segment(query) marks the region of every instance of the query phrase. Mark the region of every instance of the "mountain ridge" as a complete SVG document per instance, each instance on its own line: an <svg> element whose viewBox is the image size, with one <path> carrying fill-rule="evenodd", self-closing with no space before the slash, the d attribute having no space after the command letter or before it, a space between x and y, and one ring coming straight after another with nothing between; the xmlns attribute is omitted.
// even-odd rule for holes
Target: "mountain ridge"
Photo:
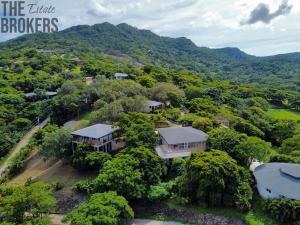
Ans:
<svg viewBox="0 0 300 225"><path fill-rule="evenodd" d="M300 91L300 88L296 81L300 79L300 54L299 52L262 57L259 57L247 54L239 49L230 47L225 48L213 49L205 47L199 47L189 39L184 37L175 38L160 36L149 30L141 30L125 23L114 25L107 22L101 24L89 25L80 25L71 27L56 33L51 33L47 34L43 33L29 34L1 43L0 44L0 50L17 50L23 48L40 48L53 49L58 48L75 50L79 53L92 51L103 52L111 50L118 50L132 57L143 64L159 64L172 69L181 69L193 70L199 73L206 73L211 72L221 79L228 79L237 82L247 82L256 84L279 85L289 89Z"/></svg>

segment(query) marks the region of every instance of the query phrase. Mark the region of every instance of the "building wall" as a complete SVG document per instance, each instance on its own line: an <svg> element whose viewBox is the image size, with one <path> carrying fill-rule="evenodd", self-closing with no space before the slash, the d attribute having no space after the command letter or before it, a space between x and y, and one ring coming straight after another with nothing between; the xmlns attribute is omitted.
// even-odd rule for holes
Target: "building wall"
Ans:
<svg viewBox="0 0 300 225"><path fill-rule="evenodd" d="M206 150L207 148L207 146L206 141L202 141L204 142L192 143L184 143L176 145L169 145L169 147L175 150L189 150L193 151L202 150ZM164 142L163 143L164 145Z"/></svg>

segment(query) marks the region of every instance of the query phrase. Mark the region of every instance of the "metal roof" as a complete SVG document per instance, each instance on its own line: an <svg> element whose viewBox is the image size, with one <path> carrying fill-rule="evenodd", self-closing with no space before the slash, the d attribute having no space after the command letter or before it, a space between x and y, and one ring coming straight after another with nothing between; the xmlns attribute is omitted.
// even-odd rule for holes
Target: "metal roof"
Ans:
<svg viewBox="0 0 300 225"><path fill-rule="evenodd" d="M84 137L92 138L97 139L108 135L119 129L118 127L113 128L112 125L101 124L97 124L95 125L81 129L72 133L74 135L76 135Z"/></svg>
<svg viewBox="0 0 300 225"><path fill-rule="evenodd" d="M280 163L271 163L267 164L264 164L255 168L254 175L258 184L264 187L269 189L273 192L279 195L286 197L286 198L300 200L300 164Z"/></svg>
<svg viewBox="0 0 300 225"><path fill-rule="evenodd" d="M148 106L151 107L155 107L159 106L164 105L164 103L155 101L148 101Z"/></svg>
<svg viewBox="0 0 300 225"><path fill-rule="evenodd" d="M57 95L57 92L45 92L45 95L48 96L53 96ZM32 97L37 96L37 94L33 92L29 93L24 94L27 96L25 97Z"/></svg>
<svg viewBox="0 0 300 225"><path fill-rule="evenodd" d="M158 129L159 134L161 135L168 144L173 144L192 143L206 141L207 141L208 135L202 131L196 129L191 127L174 127L170 128L162 128Z"/></svg>
<svg viewBox="0 0 300 225"><path fill-rule="evenodd" d="M115 77L128 77L128 74L124 73L115 73Z"/></svg>

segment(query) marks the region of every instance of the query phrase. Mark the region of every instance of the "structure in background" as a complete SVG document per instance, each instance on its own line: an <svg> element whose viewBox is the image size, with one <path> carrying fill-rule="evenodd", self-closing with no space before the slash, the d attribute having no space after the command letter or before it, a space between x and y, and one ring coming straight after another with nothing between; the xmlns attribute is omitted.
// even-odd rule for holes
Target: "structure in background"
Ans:
<svg viewBox="0 0 300 225"><path fill-rule="evenodd" d="M167 159L179 157L186 157L190 156L192 152L203 151L207 149L207 143L208 135L200 130L195 129L191 127L174 127L170 128L161 128L157 130L160 136L161 141L161 145L156 147L156 151L159 156L164 159Z"/></svg>
<svg viewBox="0 0 300 225"><path fill-rule="evenodd" d="M278 198L282 197L296 200L300 200L300 164L280 163L270 163L268 164L264 164L259 166L255 169L254 174L257 184L257 188L261 196L265 198Z"/></svg>
<svg viewBox="0 0 300 225"><path fill-rule="evenodd" d="M38 94L33 92L29 93L27 93L25 94L27 99L32 101L40 99L50 99L55 97L56 95L57 97L57 92L52 92L48 91L43 93Z"/></svg>
<svg viewBox="0 0 300 225"><path fill-rule="evenodd" d="M70 63L71 62L76 65L83 65L83 59L82 61L79 57L75 57L75 58L70 59Z"/></svg>
<svg viewBox="0 0 300 225"><path fill-rule="evenodd" d="M125 144L124 140L121 138L114 138L113 133L119 129L118 127L114 128L110 125L102 124L97 124L92 126L81 129L72 133L73 137L72 146L73 146L73 150L75 150L77 145L80 144L85 143L89 144L97 151L111 152L122 148L126 145Z"/></svg>
<svg viewBox="0 0 300 225"><path fill-rule="evenodd" d="M116 80L123 80L128 79L129 75L128 77L128 74L124 73L115 73L114 77L115 77Z"/></svg>
<svg viewBox="0 0 300 225"><path fill-rule="evenodd" d="M230 121L224 117L220 116L216 116L218 117L215 117L215 120L220 123L220 125L226 128L229 128L230 126Z"/></svg>
<svg viewBox="0 0 300 225"><path fill-rule="evenodd" d="M148 101L147 106L147 111L150 112L154 112L156 110L163 109L165 106L165 104L161 102L153 101Z"/></svg>

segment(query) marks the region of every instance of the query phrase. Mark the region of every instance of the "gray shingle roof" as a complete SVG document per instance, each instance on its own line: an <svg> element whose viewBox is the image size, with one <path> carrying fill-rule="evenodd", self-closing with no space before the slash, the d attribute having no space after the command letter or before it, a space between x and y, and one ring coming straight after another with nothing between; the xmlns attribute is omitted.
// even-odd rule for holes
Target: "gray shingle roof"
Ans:
<svg viewBox="0 0 300 225"><path fill-rule="evenodd" d="M148 101L148 106L151 107L155 107L159 106L164 105L164 103L155 101Z"/></svg>
<svg viewBox="0 0 300 225"><path fill-rule="evenodd" d="M171 128L162 128L158 129L159 134L161 135L168 144L173 144L192 143L206 141L207 141L208 135L205 133L199 130L195 129L191 127L173 127Z"/></svg>
<svg viewBox="0 0 300 225"><path fill-rule="evenodd" d="M98 124L88 127L82 129L74 132L71 134L84 137L93 138L97 139L108 135L119 129L118 127L114 128L110 125L102 124Z"/></svg>
<svg viewBox="0 0 300 225"><path fill-rule="evenodd" d="M258 184L264 187L269 189L276 194L281 195L287 198L300 200L300 164L280 163L270 163L268 164L264 164L256 168L254 172L254 175Z"/></svg>

